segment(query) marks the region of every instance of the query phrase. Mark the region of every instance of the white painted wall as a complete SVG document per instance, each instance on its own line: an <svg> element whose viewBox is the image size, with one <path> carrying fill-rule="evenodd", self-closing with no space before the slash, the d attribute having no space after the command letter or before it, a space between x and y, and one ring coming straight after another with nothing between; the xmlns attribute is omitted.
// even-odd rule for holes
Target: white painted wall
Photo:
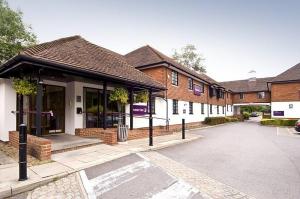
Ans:
<svg viewBox="0 0 300 199"><path fill-rule="evenodd" d="M201 114L201 103L193 103L193 114L189 114L189 102L183 101L178 101L178 114L173 114L173 103L172 99L168 99L168 106L169 124L172 125L176 124L180 124L182 123L182 119L184 118L186 123L197 122L204 121L205 117L207 117L207 104L204 104L204 114ZM162 98L156 97L155 104L155 114L153 114L154 119L153 121L153 125L156 126L162 126L166 125L166 114L167 116L166 109L166 101ZM147 118L140 118L134 117L134 128L138 128L147 127L149 126L149 119ZM128 125L129 127L130 122L129 115L126 119L126 125ZM129 105L126 105L126 113L129 114ZM148 117L150 115L144 115ZM158 118L164 118L162 119L156 119ZM184 114L184 109L186 110Z"/></svg>
<svg viewBox="0 0 300 199"><path fill-rule="evenodd" d="M16 93L12 86L11 80L7 79L0 79L0 140L4 141L8 141L9 139L9 133L7 132L11 131L16 130L16 115L11 111L16 111L16 104L17 100L16 97Z"/></svg>
<svg viewBox="0 0 300 199"><path fill-rule="evenodd" d="M300 101L293 101L289 102L271 102L271 110L272 118L300 118ZM275 116L273 115L273 111L284 111L284 116Z"/></svg>
<svg viewBox="0 0 300 199"><path fill-rule="evenodd" d="M219 106L219 114L218 113L217 108L218 110L217 106L218 107L217 105L212 105L212 113L209 113L209 117L224 117L225 116L226 108L225 106L224 112L223 114L222 107L223 106ZM210 108L209 109L210 111Z"/></svg>
<svg viewBox="0 0 300 199"><path fill-rule="evenodd" d="M225 105L226 111L226 116L233 116L233 110L234 110L232 105L228 105L228 110L227 112L227 108Z"/></svg>

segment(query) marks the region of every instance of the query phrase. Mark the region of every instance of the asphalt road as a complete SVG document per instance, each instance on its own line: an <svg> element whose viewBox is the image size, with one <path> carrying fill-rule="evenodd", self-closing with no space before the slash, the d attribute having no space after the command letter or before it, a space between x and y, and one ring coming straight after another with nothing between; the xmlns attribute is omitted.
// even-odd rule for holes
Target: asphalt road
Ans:
<svg viewBox="0 0 300 199"><path fill-rule="evenodd" d="M247 194L255 197L259 199L300 199L300 137L294 135L291 129L261 126L255 122L238 123L227 124L223 126L195 131L190 131L187 133L197 133L206 136L202 139L185 144L175 146L160 150L160 153L172 159L228 185L233 187Z"/></svg>

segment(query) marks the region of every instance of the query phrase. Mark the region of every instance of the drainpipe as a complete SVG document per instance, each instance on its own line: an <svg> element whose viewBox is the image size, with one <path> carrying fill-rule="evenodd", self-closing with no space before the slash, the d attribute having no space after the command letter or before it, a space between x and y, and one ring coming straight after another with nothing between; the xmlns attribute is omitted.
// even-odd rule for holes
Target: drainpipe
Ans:
<svg viewBox="0 0 300 199"><path fill-rule="evenodd" d="M166 69L165 81L165 85L166 89L165 92L166 98L165 96L166 100L166 130L169 130L169 119L168 104L168 83L167 85L168 81L168 73L169 63Z"/></svg>
<svg viewBox="0 0 300 199"><path fill-rule="evenodd" d="M207 89L208 87L207 92L207 117L211 116L210 115L209 110L210 112L209 105L209 94L210 88L209 90L210 86L208 84L208 86Z"/></svg>

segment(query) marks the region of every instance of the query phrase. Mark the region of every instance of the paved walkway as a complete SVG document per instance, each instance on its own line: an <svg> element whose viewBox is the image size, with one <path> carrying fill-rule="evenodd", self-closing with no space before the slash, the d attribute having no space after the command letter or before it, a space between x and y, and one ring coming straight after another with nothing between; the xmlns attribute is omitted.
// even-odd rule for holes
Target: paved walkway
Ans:
<svg viewBox="0 0 300 199"><path fill-rule="evenodd" d="M49 197L52 199L79 199L86 198L86 195L82 185L81 180L78 174L76 173L75 173L63 178L37 188L31 191L27 192L11 197L11 199L48 199Z"/></svg>
<svg viewBox="0 0 300 199"><path fill-rule="evenodd" d="M80 170L112 160L135 152L142 151L153 150L162 148L173 145L191 141L203 137L200 135L191 134L187 133L185 141L181 139L181 134L177 133L176 134L156 137L154 137L154 147L148 147L148 139L144 139L134 140L113 146L102 144L80 149L74 151L70 151L52 155L53 162L41 165L29 167L28 172L29 179L27 181L19 182L18 179L18 166L16 165L6 168L0 169L0 198L17 194L28 191L53 181L67 176Z"/></svg>
<svg viewBox="0 0 300 199"><path fill-rule="evenodd" d="M7 155L0 151L0 169L2 165L3 167L4 165L16 163L13 159L7 156Z"/></svg>
<svg viewBox="0 0 300 199"><path fill-rule="evenodd" d="M146 152L142 153L145 157L149 158L149 161L157 165L170 174L185 181L193 186L198 189L205 198L222 199L255 199L233 188L215 180L207 176L181 164L156 152Z"/></svg>

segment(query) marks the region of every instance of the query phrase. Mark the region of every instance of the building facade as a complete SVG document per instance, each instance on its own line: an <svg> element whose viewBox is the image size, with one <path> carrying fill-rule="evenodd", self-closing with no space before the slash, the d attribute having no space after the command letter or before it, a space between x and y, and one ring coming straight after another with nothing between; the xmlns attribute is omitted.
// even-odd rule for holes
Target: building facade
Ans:
<svg viewBox="0 0 300 199"><path fill-rule="evenodd" d="M46 135L54 133L65 133L74 135L77 130L82 131L91 129L116 127L120 119L131 129L149 127L149 117L152 113L154 126L180 125L183 118L187 123L200 123L207 117L231 116L240 113L240 106L257 105L267 105L272 107L272 118L300 118L300 63L275 77L263 78L251 78L247 80L242 80L226 82L218 82L204 74L196 72L181 65L171 58L148 45L135 50L123 56L112 51L90 43L79 36L74 36L36 45L21 52L0 67L0 140L5 141L9 140L8 131L16 131L20 118L27 124L29 133L36 135ZM22 78L24 77L37 84L37 96L24 96L24 118L18 117L19 110L18 97L12 85L12 78ZM130 95L129 104L119 107L116 103L109 100L110 93L116 88L124 88L128 90ZM136 94L143 91L148 91L150 95L148 103L134 103L134 98Z"/></svg>
<svg viewBox="0 0 300 199"><path fill-rule="evenodd" d="M297 64L274 78L269 82L270 86L271 96L271 102L272 118L300 118L300 64Z"/></svg>
<svg viewBox="0 0 300 199"><path fill-rule="evenodd" d="M155 110L159 109L161 111L156 111L154 121L155 125L162 125L165 123L158 118L166 118L169 125L181 124L183 118L187 123L202 122L206 117L229 116L233 116L231 93L223 87L216 81L204 74L197 73L181 65L171 58L167 56L150 46L144 46L125 55L125 57L129 64L134 66L139 70L165 85L166 91L155 97ZM147 126L146 121L141 121L134 127L142 127Z"/></svg>

